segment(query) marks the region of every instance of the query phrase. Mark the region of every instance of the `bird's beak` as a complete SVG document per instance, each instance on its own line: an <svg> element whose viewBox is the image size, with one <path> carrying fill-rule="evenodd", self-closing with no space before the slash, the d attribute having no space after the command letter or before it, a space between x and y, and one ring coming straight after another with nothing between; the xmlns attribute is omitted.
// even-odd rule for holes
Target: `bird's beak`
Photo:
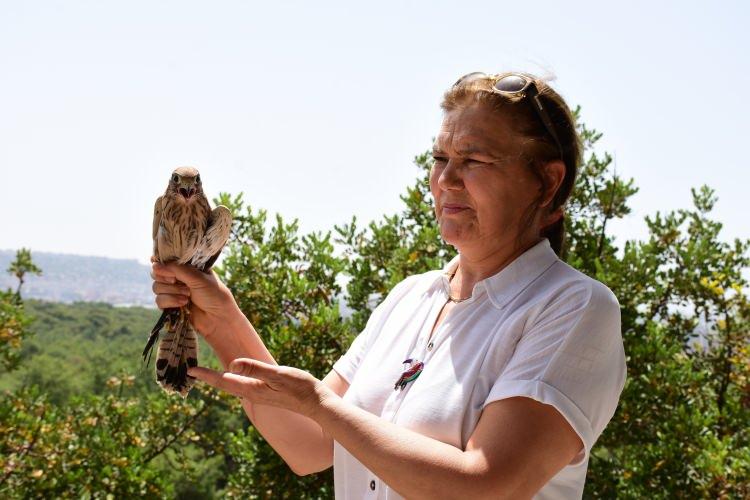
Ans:
<svg viewBox="0 0 750 500"><path fill-rule="evenodd" d="M193 181L184 181L180 183L179 192L185 199L189 199L194 195L196 191L195 184Z"/></svg>

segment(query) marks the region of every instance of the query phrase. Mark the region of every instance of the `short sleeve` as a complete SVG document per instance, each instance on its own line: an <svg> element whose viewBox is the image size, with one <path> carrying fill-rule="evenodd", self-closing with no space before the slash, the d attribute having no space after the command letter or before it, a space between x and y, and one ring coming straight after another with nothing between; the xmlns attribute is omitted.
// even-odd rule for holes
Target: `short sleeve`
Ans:
<svg viewBox="0 0 750 500"><path fill-rule="evenodd" d="M368 339L373 321L375 312L371 315L365 328L354 340L345 354L335 362L332 368L350 385L363 359L368 346Z"/></svg>
<svg viewBox="0 0 750 500"><path fill-rule="evenodd" d="M364 329L353 341L351 345L345 354L335 362L332 368L334 370L346 380L350 386L357 371L379 331L382 324L382 319L399 299L408 291L415 282L419 275L414 275L403 280L396 285L389 293L383 301L375 308L370 316Z"/></svg>
<svg viewBox="0 0 750 500"><path fill-rule="evenodd" d="M625 356L622 340L619 303L613 293L601 283L593 280L567 289L555 300L548 304L521 338L510 361L492 387L483 407L495 400L523 396L554 406L569 423L582 440L584 448L569 465L578 465L586 460L594 444L614 414L624 385L626 373Z"/></svg>

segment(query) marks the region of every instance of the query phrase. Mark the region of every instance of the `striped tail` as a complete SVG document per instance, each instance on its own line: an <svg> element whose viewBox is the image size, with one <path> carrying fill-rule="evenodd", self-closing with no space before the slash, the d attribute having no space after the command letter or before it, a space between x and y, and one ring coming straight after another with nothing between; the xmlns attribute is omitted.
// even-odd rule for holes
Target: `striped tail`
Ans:
<svg viewBox="0 0 750 500"><path fill-rule="evenodd" d="M156 360L156 368L157 382L166 391L179 393L184 399L195 382L195 378L187 375L187 368L197 366L198 352L198 341L196 332L189 320L189 313L186 308L181 308L179 314L166 320L167 328L159 344Z"/></svg>

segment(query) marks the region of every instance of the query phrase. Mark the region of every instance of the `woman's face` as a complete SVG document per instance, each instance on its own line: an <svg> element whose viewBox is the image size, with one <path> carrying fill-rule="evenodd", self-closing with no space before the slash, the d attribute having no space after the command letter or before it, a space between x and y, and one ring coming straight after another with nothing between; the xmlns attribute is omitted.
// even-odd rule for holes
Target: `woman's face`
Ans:
<svg viewBox="0 0 750 500"><path fill-rule="evenodd" d="M430 187L434 198L436 215L443 239L463 253L469 251L481 258L504 248L513 248L519 241L525 244L536 241L540 226L550 223L549 216L536 215L530 228L524 227L530 205L540 196L541 184L520 157L520 147L515 136L502 117L485 109L482 105L475 104L466 108L453 110L446 114L434 146L434 163L430 178ZM564 169L562 162L552 162L544 169L550 186L542 201L543 206L547 204L562 180Z"/></svg>

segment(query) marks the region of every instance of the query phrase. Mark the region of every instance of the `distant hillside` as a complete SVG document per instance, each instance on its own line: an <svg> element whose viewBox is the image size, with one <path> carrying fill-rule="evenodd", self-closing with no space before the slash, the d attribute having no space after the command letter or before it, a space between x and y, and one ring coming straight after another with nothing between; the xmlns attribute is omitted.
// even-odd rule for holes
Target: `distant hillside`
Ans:
<svg viewBox="0 0 750 500"><path fill-rule="evenodd" d="M32 259L43 271L42 277L32 276L27 278L23 288L23 297L49 301L69 303L80 301L95 302L104 302L115 305L131 305L154 306L149 267L134 260L37 252L32 250ZM16 289L17 279L5 272L15 255L15 250L0 250L0 288L5 289L10 287Z"/></svg>
<svg viewBox="0 0 750 500"><path fill-rule="evenodd" d="M38 385L55 404L61 404L73 396L92 393L99 394L106 391L105 382L110 377L125 373L135 376L139 392L159 392L154 376L154 360L148 367L144 365L141 354L151 329L159 316L158 309L135 307L122 308L100 303L87 303L65 304L25 300L26 311L34 320L30 328L32 335L23 341L21 356L23 360L21 367L13 372L0 371L0 393L23 386ZM216 359L204 341L200 338L199 359L202 365L217 364Z"/></svg>

